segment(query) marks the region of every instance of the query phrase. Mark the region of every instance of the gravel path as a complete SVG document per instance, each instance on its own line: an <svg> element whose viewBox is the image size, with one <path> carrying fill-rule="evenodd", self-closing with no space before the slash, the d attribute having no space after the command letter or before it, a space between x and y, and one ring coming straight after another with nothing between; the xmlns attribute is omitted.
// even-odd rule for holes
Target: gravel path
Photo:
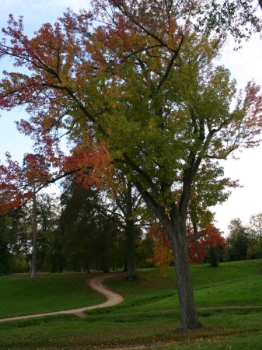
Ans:
<svg viewBox="0 0 262 350"><path fill-rule="evenodd" d="M107 297L107 301L103 303L91 306L73 309L60 311L52 312L37 314L22 316L12 317L0 319L0 322L4 322L9 321L26 319L33 318L37 318L45 316L57 315L70 314L74 314L83 318L87 316L84 313L84 311L98 308L102 308L119 304L125 299L122 296L109 290L101 284L105 279L121 275L118 273L111 273L109 274L102 274L86 281L87 284L94 290Z"/></svg>

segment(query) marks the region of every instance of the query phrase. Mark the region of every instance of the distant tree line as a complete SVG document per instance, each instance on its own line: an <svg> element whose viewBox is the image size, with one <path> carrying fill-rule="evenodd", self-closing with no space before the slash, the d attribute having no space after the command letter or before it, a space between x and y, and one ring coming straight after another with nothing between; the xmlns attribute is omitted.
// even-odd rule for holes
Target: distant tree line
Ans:
<svg viewBox="0 0 262 350"><path fill-rule="evenodd" d="M262 258L262 213L257 213L259 214L252 215L248 225L243 224L240 218L237 218L231 221L229 227L229 235L226 240L227 242L227 246L224 252L224 260L229 261L241 260L250 259L258 259Z"/></svg>
<svg viewBox="0 0 262 350"><path fill-rule="evenodd" d="M45 193L37 195L37 262L36 271L41 272L84 271L99 270L106 272L110 270L119 269L126 271L129 277L130 269L134 278L136 267L154 266L146 261L152 250L152 243L145 238L140 215L139 226L135 217L134 212L140 204L134 193L129 192L131 202L124 203L128 196L122 193L122 200L107 193L90 188L86 189L72 178L68 178L63 184L62 192L60 200L54 195ZM33 219L32 204L28 204L17 210L5 216L0 219L0 275L12 273L29 272L32 268L32 225ZM125 206L131 205L130 217L125 216ZM134 266L132 270L129 266L131 261ZM133 201L137 206L132 208Z"/></svg>
<svg viewBox="0 0 262 350"><path fill-rule="evenodd" d="M130 281L136 278L136 268L157 266L165 270L172 260L169 255L172 255L168 240L163 230L151 229L157 227L150 214L145 208L141 198L125 177L116 181L122 181L121 190L98 190L91 187L86 189L73 177L69 177L62 183L62 193L60 198L52 194L43 193L36 196L37 208L36 212L37 226L37 261L36 271L41 272L86 271L97 270L105 272L112 270L120 269L127 272L127 277ZM262 258L262 213L251 216L249 224L245 226L239 218L232 220L229 226L229 235L225 240L214 226L210 226L198 240L189 245L189 261L194 264L207 263L217 267L219 262ZM32 235L33 211L30 202L18 210L8 214L0 219L0 275L15 273L30 272L32 268Z"/></svg>

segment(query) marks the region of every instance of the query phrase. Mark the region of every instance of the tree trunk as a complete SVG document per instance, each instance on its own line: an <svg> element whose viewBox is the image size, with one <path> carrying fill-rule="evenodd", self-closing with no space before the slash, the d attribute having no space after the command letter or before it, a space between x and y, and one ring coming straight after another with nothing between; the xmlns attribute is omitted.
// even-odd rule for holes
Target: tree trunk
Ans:
<svg viewBox="0 0 262 350"><path fill-rule="evenodd" d="M137 278L136 272L135 255L135 243L136 233L134 221L132 217L133 213L133 203L132 188L132 184L129 180L127 183L127 191L125 194L126 209L125 216L125 225L126 225L125 229L127 240L127 264L128 274L126 279L130 281L136 280Z"/></svg>
<svg viewBox="0 0 262 350"><path fill-rule="evenodd" d="M125 261L123 270L121 271L123 272L127 272L128 270L127 265L127 261Z"/></svg>
<svg viewBox="0 0 262 350"><path fill-rule="evenodd" d="M168 216L165 209L165 208L157 203L148 192L143 190L139 183L134 183L141 194L145 202L161 223L167 234L171 242L174 256L175 267L177 284L180 307L180 323L179 330L186 330L200 327L202 326L198 319L195 306L193 288L188 252L188 244L186 234L186 216L187 206L184 206L184 212L179 211L175 203L173 203L172 209Z"/></svg>
<svg viewBox="0 0 262 350"><path fill-rule="evenodd" d="M171 241L174 256L175 268L177 284L179 300L180 308L180 323L179 330L186 330L200 327L202 326L198 319L196 310L195 305L193 287L192 279L188 254L188 246L185 233L180 229L180 232L175 234L175 228L172 233L169 225L169 229L165 228Z"/></svg>
<svg viewBox="0 0 262 350"><path fill-rule="evenodd" d="M32 264L31 279L36 279L36 266L37 254L36 249L37 251L36 240L37 229L36 214L36 197L35 193L33 195L33 230L32 235L33 233L32 242ZM34 193L35 192L35 187L34 188Z"/></svg>
<svg viewBox="0 0 262 350"><path fill-rule="evenodd" d="M135 229L133 220L129 220L127 223L126 229L127 243L127 271L128 273L126 279L130 281L136 280L137 278L136 272L135 253Z"/></svg>
<svg viewBox="0 0 262 350"><path fill-rule="evenodd" d="M109 273L110 271L107 265L104 265L103 270L102 268L103 272L104 273Z"/></svg>

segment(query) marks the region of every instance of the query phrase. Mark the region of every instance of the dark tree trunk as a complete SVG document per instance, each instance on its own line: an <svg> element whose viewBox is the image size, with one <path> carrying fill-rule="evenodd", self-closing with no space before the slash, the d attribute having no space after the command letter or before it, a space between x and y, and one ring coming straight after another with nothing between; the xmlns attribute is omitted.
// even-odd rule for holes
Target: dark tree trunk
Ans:
<svg viewBox="0 0 262 350"><path fill-rule="evenodd" d="M192 278L190 269L190 265L188 255L188 247L186 239L186 236L184 232L176 233L176 235L169 229L168 234L170 238L173 250L176 276L178 292L180 309L180 323L179 330L186 330L200 327L201 325L198 319L196 310L195 305L193 287Z"/></svg>
<svg viewBox="0 0 262 350"><path fill-rule="evenodd" d="M167 216L165 208L157 203L148 192L143 191L139 183L136 183L136 186L148 206L159 220L166 232L171 242L174 256L175 267L180 309L180 324L179 329L182 330L194 329L202 326L198 319L195 306L193 288L188 252L188 244L186 234L186 216L187 206L184 206L184 210L183 210L180 202L180 211L174 202L170 212Z"/></svg>
<svg viewBox="0 0 262 350"><path fill-rule="evenodd" d="M110 271L107 265L104 265L103 269L102 267L103 273L109 273Z"/></svg>
<svg viewBox="0 0 262 350"><path fill-rule="evenodd" d="M126 231L127 241L127 272L128 272L127 276L127 280L132 281L137 279L136 271L135 254L135 229L133 220L128 220L130 221L127 221Z"/></svg>
<svg viewBox="0 0 262 350"><path fill-rule="evenodd" d="M32 241L32 264L31 279L36 279L36 271L37 253L36 237L37 231L36 212L36 197L35 193L33 195L33 231L32 236L33 234ZM34 192L35 192L35 187L34 188Z"/></svg>
<svg viewBox="0 0 262 350"><path fill-rule="evenodd" d="M127 261L125 261L123 270L121 271L126 272L128 271L127 265Z"/></svg>
<svg viewBox="0 0 262 350"><path fill-rule="evenodd" d="M126 230L125 228L127 239L127 265L128 271L127 280L132 281L137 279L136 271L135 256L135 245L136 233L134 220L132 219L133 211L132 183L129 180L127 183L127 190L125 198L126 198L126 214L125 212Z"/></svg>

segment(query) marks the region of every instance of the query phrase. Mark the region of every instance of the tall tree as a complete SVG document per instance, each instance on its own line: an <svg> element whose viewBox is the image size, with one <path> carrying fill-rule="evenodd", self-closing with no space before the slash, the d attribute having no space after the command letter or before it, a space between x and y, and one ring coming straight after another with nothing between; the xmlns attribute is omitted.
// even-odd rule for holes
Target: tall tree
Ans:
<svg viewBox="0 0 262 350"><path fill-rule="evenodd" d="M50 251L54 246L55 236L57 233L58 224L58 220L60 215L60 206L58 205L58 201L54 194L43 193L36 195L37 203L36 209L37 219L37 227L38 225L37 234L37 256L38 254L37 265L38 269L42 272L45 272L49 268L48 263Z"/></svg>
<svg viewBox="0 0 262 350"><path fill-rule="evenodd" d="M25 187L31 188L32 196L32 240L32 264L31 279L36 279L37 257L37 209L36 192L37 186L41 186L47 182L49 177L48 166L45 162L45 159L39 154L33 154L35 155L28 154L24 159L23 172L25 172L27 181L26 180Z"/></svg>
<svg viewBox="0 0 262 350"><path fill-rule="evenodd" d="M119 227L120 224L114 214L106 210L107 204L101 198L101 194L97 190L83 188L82 183L77 183L75 179L71 178L64 182L64 190L61 197L62 211L60 219L60 227L62 239L63 252L68 265L75 269L84 269L88 271L92 268L101 269L105 272L109 272L109 268L114 265L119 265L118 250L118 243L122 238L123 234ZM122 253L121 263L123 263L124 257ZM120 244L121 248L124 246Z"/></svg>
<svg viewBox="0 0 262 350"><path fill-rule="evenodd" d="M12 269L11 266L11 256L10 247L8 247L9 243L8 234L8 230L9 218L5 217L0 219L0 275L6 275L10 273Z"/></svg>
<svg viewBox="0 0 262 350"><path fill-rule="evenodd" d="M249 243L248 230L243 224L240 218L236 218L236 219L230 221L229 228L228 226L230 233L228 237L227 236L228 252L231 260L246 260L248 251Z"/></svg>
<svg viewBox="0 0 262 350"><path fill-rule="evenodd" d="M224 39L230 32L238 40L251 35L253 29L259 30L261 25L254 13L255 9L249 1L233 2L226 0L221 2L211 1L164 1L160 0L140 1L96 0L93 12L82 11L79 15L68 12L53 26L45 23L31 40L23 34L22 20L16 22L11 15L5 34L11 38L10 44L4 40L0 46L0 57L6 55L15 58L16 65L29 68L29 74L7 73L0 85L0 108L10 109L18 105L25 104L31 117L30 122L22 121L19 126L22 132L33 135L39 147L50 152L52 138L56 141L56 130L65 128L73 138L82 135L80 142L88 140L97 143L106 142L113 164L127 175L164 228L171 242L175 262L181 318L180 329L200 327L196 312L188 258L188 244L199 237L198 218L194 217L195 233L188 239L186 235L186 223L188 208L192 207L192 190L195 186L203 197L201 203L206 211L208 207L227 199L226 186L231 183L223 177L223 170L215 160L224 159L241 146L252 147L257 144L255 137L260 131L262 98L255 83L249 83L243 94L236 97L235 81L230 81L230 73L223 67L211 64L217 55ZM231 109L231 103L236 98L236 107Z"/></svg>
<svg viewBox="0 0 262 350"><path fill-rule="evenodd" d="M262 256L262 213L258 213L251 216L249 222L249 226L248 224L247 229L249 236L249 248L252 255L252 258L261 258Z"/></svg>
<svg viewBox="0 0 262 350"><path fill-rule="evenodd" d="M118 214L119 220L122 224L122 227L124 231L126 240L126 250L127 280L132 281L137 279L136 268L136 251L135 253L136 242L140 241L141 231L141 222L142 200L141 194L136 189L132 182L127 178L123 172L116 171L109 184L107 195L112 199L113 211Z"/></svg>
<svg viewBox="0 0 262 350"><path fill-rule="evenodd" d="M28 202L28 205L24 206L18 210L11 213L1 218L1 222L6 224L1 228L1 232L4 236L4 240L7 245L8 250L10 259L10 272L29 272L31 268L32 256L32 205L31 208Z"/></svg>

